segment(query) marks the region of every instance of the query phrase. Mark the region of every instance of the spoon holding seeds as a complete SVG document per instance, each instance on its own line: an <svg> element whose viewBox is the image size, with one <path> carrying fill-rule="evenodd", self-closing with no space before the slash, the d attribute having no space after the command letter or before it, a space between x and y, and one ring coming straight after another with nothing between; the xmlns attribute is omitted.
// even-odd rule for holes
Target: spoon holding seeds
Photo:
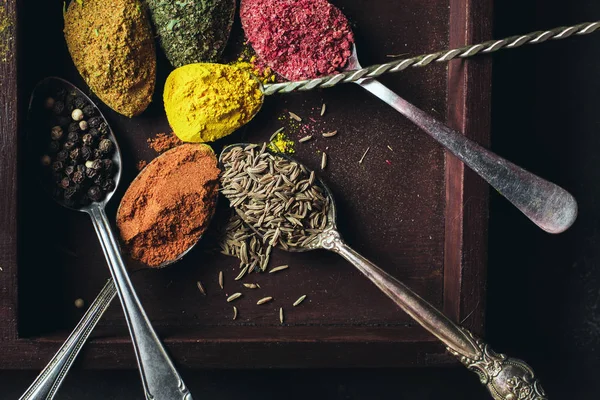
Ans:
<svg viewBox="0 0 600 400"><path fill-rule="evenodd" d="M105 206L114 194L121 175L121 155L117 141L106 120L92 100L72 84L62 79L51 77L43 80L36 85L30 100L27 123L28 141L32 153L42 158L40 175L44 177L45 185L51 192L56 202L69 209L89 214L101 244L124 311L139 367L146 398L192 399L190 393L155 332L134 290L121 255L118 244L105 211ZM68 351L59 351L58 360L53 360L23 396L28 399L45 399L55 394L74 358L83 343L76 337L69 337ZM114 294L110 281L99 297L112 299ZM93 327L101 315L101 311L96 318L88 318L86 323ZM109 302L102 300L94 303L99 307L96 311L108 306ZM52 129L50 142L43 134L44 128ZM85 339L91 330L75 330ZM83 118L88 118L89 124L82 124Z"/></svg>
<svg viewBox="0 0 600 400"><path fill-rule="evenodd" d="M448 350L470 369L478 372L495 399L511 399L511 381L525 382L538 399L544 399L543 391L531 368L523 361L493 352L487 345L464 328L454 323L433 306L402 283L349 247L342 239L336 227L336 207L332 193L323 181L301 164L285 154L274 153L267 149L266 144L236 144L224 148L220 156L220 162L223 168L222 180L222 191L238 214L267 244L289 251L302 252L318 249L325 249L339 254L353 265L411 317L446 345Z"/></svg>

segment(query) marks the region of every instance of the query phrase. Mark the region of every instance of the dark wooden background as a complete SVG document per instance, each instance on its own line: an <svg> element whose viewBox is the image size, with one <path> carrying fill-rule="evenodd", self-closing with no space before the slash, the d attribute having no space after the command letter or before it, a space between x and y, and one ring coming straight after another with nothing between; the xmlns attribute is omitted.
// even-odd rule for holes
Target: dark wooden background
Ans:
<svg viewBox="0 0 600 400"><path fill-rule="evenodd" d="M596 108L600 103L596 98L600 93L600 32L590 36L508 51L494 56L493 126L492 147L498 153L527 168L568 188L579 199L580 217L571 230L559 236L549 236L533 226L503 199L492 192L491 200L486 338L500 351L526 359L535 369L551 398L596 399L600 392L600 272L597 267L600 262L600 210L595 208L600 202L600 114ZM476 377L460 367L442 369L267 371L181 371L196 398L240 399L307 398L352 399L488 399L486 392L479 387ZM546 1L537 0L497 0L495 7L495 38L600 18L600 3L596 0ZM59 395L59 399L142 399L137 371L73 371ZM21 371L17 372L3 371L0 375L0 394L3 399L17 398L35 376L35 372Z"/></svg>

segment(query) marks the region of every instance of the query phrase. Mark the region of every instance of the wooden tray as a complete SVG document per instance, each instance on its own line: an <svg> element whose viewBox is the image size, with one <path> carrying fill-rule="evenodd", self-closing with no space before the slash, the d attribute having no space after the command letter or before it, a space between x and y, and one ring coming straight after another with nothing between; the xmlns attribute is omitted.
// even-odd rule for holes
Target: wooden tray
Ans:
<svg viewBox="0 0 600 400"><path fill-rule="evenodd" d="M408 285L451 317L480 335L483 325L488 187L398 113L352 84L314 93L283 95L269 98L259 116L246 128L215 145L217 151L225 144L243 140L264 141L280 126L286 126L291 137L297 140L303 133L291 128L287 110L309 119L317 132L339 130L337 137L297 145L297 158L316 169L321 159L317 151L326 149L331 161L323 175L337 196L340 230L352 246ZM180 367L374 367L442 364L451 361L443 347L340 257L323 252L295 255L275 251L271 265L290 264L290 269L277 275L251 276L264 289L247 293L236 303L241 315L233 322L231 306L224 297L239 289L237 260L210 252L210 240L203 241L185 260L165 270L136 272L132 278L152 322ZM110 275L88 216L63 210L44 197L22 155L23 121L29 95L36 81L48 75L62 76L87 90L70 61L62 35L62 1L36 2L35 7L23 1L9 0L4 5L9 26L0 32L0 43L5 53L0 61L0 137L3 154L0 160L0 368L42 368L83 314L73 304L78 297L90 303ZM490 39L491 1L451 0L370 1L335 0L353 22L362 64L389 61L388 55L413 55ZM490 99L490 60L480 59L431 66L386 77L382 80L409 100L483 144L489 143ZM153 104L140 118L126 119L103 107L124 152L124 179L108 211L112 219L120 197L137 172L136 162L156 156L145 141L159 132L169 132L161 102L162 83L170 70L163 57L159 61L159 82ZM136 364L120 308L115 301L81 355L84 365L97 368L131 368ZM275 302L259 307L254 302L261 296L273 295ZM198 279L205 283L209 296L202 297L195 286ZM218 289L217 273L224 270L226 291ZM304 293L309 297L300 307L292 308L291 303ZM286 309L286 325L278 324L278 307ZM371 148L362 166L357 163L367 146ZM322 103L328 104L326 117L318 116ZM239 20L233 36L240 34Z"/></svg>

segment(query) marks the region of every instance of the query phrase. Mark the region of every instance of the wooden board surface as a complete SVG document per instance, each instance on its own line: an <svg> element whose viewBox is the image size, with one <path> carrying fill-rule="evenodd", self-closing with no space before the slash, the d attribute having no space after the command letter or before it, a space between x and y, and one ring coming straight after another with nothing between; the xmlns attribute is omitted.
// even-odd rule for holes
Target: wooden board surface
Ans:
<svg viewBox="0 0 600 400"><path fill-rule="evenodd" d="M295 140L304 134L285 117L290 110L310 120L316 132L339 130L335 139L319 139L297 147L297 158L316 169L323 149L331 156L329 166L323 174L337 198L341 233L352 246L451 316L480 333L483 324L487 203L487 187L451 157L447 157L438 145L390 108L352 84L319 92L270 97L258 117L246 128L215 145L215 149L240 140L263 141L282 125ZM211 253L212 241L205 240L183 261L165 270L136 272L132 278L150 318L179 365L191 367L297 367L430 365L449 361L441 345L394 306L384 295L337 255L320 252L298 255L275 252L271 265L289 264L292 268L278 275L252 277L264 289L247 294L236 303L241 312L237 321L231 321L231 306L224 297L240 288L233 280L238 271L235 259ZM0 362L2 368L41 368L83 313L72 305L76 297L91 302L109 275L89 217L58 208L43 196L28 165L21 162L18 125L33 85L47 75L61 76L86 89L70 61L62 36L62 2L48 1L31 9L18 1L19 19L14 18L14 1L7 2L12 32L18 27L18 40L8 40L9 58L1 63L3 116L0 122L1 136L6 156L2 158L1 240L0 303L0 347L6 355ZM386 55L413 55L490 38L490 5L438 0L397 2L334 1L349 16L355 30L359 55L364 65L390 60ZM413 103L486 145L489 138L489 63L480 60L437 65L386 77L381 80ZM155 157L145 140L168 130L161 103L162 84L169 69L163 57L159 61L159 82L153 104L140 118L126 119L102 106L124 153L124 175L118 192L108 210L112 219L123 191L136 174L136 161ZM84 364L99 368L133 367L135 362L120 309L115 301L83 354ZM276 301L260 308L254 302L263 295L272 295ZM217 287L217 273L222 270L227 278L225 292ZM292 308L291 303L303 293L309 297L301 307ZM278 307L286 308L286 326L278 324ZM200 296L195 281L202 280L209 296ZM362 166L357 163L367 146L372 148ZM329 105L325 118L318 116L322 103Z"/></svg>

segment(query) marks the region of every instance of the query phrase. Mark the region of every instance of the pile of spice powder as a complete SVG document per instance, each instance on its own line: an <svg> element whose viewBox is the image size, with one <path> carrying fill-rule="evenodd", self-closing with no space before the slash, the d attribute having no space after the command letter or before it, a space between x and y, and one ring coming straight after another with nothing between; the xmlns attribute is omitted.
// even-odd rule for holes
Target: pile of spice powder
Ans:
<svg viewBox="0 0 600 400"><path fill-rule="evenodd" d="M200 63L188 65L178 68L171 72L166 82L164 92L164 102L166 114L171 127L179 139L185 142L212 142L230 134L250 121L260 108L263 101L263 95L260 82L250 73L242 69L229 65Z"/></svg>
<svg viewBox="0 0 600 400"><path fill-rule="evenodd" d="M117 223L122 241L131 256L149 266L156 267L166 262L174 260L196 242L205 231L214 212L218 194L219 171L215 154L208 145L184 144L165 153L148 164L133 182L122 199L117 216Z"/></svg>
<svg viewBox="0 0 600 400"><path fill-rule="evenodd" d="M242 25L249 42L259 57L277 73L290 80L302 80L331 74L345 67L351 54L354 38L348 21L339 9L324 0L242 0L240 10Z"/></svg>
<svg viewBox="0 0 600 400"><path fill-rule="evenodd" d="M84 1L71 1L65 16L64 34L69 51L76 67L89 86L102 101L115 111L129 117L141 114L151 102L156 80L156 53L149 20L142 4L137 0L86 0Z"/></svg>
<svg viewBox="0 0 600 400"><path fill-rule="evenodd" d="M172 133L159 133L154 137L147 140L149 147L159 154L169 150L183 143L177 136Z"/></svg>
<svg viewBox="0 0 600 400"><path fill-rule="evenodd" d="M165 54L172 65L178 67L188 64L203 62L217 62L227 44L234 18L235 2L231 0L146 0L151 12L151 16Z"/></svg>

